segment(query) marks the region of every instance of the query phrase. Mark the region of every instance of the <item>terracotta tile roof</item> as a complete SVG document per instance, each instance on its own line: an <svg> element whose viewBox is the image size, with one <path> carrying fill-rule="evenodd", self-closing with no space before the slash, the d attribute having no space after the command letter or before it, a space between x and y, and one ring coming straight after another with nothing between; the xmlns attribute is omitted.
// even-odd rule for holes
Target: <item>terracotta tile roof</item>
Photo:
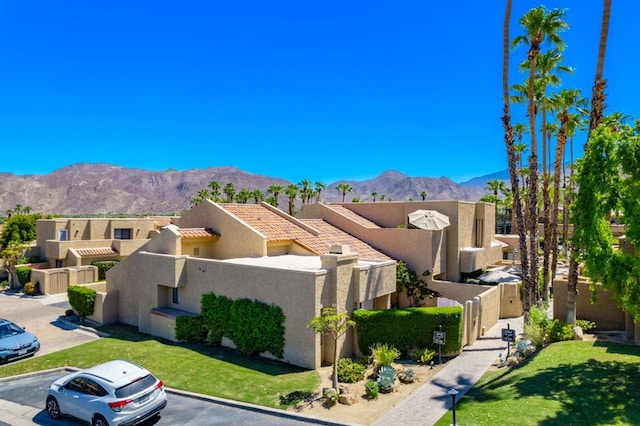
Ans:
<svg viewBox="0 0 640 426"><path fill-rule="evenodd" d="M219 236L219 234L212 230L208 228L179 228L178 230L182 238L201 238L208 237Z"/></svg>
<svg viewBox="0 0 640 426"><path fill-rule="evenodd" d="M338 213L356 223L366 228L381 228L377 224L342 206L338 205L328 205L326 206L335 212Z"/></svg>
<svg viewBox="0 0 640 426"><path fill-rule="evenodd" d="M117 251L110 247L105 247L101 248L86 248L76 249L77 253L81 256L93 256L110 255L117 254Z"/></svg>
<svg viewBox="0 0 640 426"><path fill-rule="evenodd" d="M358 253L362 259L381 259L388 260L392 259L363 241L345 232L321 219L303 219L300 221L319 231L319 235L314 239L307 240L302 238L301 243L315 248L317 252L324 254L329 253L330 249L332 245L348 245L351 252Z"/></svg>
<svg viewBox="0 0 640 426"><path fill-rule="evenodd" d="M154 217L153 219L156 226L160 228L168 225L172 223L172 218L170 217Z"/></svg>
<svg viewBox="0 0 640 426"><path fill-rule="evenodd" d="M357 253L364 259L375 259L386 260L390 258L357 238L333 226L321 219L311 219L297 220L287 215L281 215L260 204L233 204L223 203L219 205L259 232L265 235L268 242L285 241L293 241L316 254L328 254L332 245L348 245L351 251ZM313 229L306 229L302 224Z"/></svg>

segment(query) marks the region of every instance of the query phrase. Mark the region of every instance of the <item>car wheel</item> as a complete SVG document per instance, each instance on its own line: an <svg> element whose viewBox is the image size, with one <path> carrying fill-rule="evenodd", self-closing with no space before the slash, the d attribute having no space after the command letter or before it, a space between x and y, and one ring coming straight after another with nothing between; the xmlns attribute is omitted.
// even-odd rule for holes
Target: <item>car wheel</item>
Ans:
<svg viewBox="0 0 640 426"><path fill-rule="evenodd" d="M52 419L58 419L61 417L62 413L60 412L60 408L58 403L56 399L53 397L49 396L46 401L46 410Z"/></svg>
<svg viewBox="0 0 640 426"><path fill-rule="evenodd" d="M96 414L92 420L92 426L108 426L108 423L104 417L98 414L97 416Z"/></svg>

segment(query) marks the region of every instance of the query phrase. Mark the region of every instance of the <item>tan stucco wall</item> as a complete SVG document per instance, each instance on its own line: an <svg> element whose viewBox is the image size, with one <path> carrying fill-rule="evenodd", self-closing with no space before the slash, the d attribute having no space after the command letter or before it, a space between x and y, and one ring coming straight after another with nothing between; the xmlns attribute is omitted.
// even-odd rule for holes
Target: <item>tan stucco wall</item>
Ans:
<svg viewBox="0 0 640 426"><path fill-rule="evenodd" d="M465 268L476 268L465 272L471 272L487 265L499 262L502 258L502 249L498 246L493 246L495 225L494 206L489 203L478 203L446 200L436 201L344 203L345 207L383 227L381 228L366 228L337 213L321 203L305 204L297 216L301 218L321 218L379 249L391 257L406 262L410 268L420 274L427 270L433 270L432 275L438 275L442 279L455 281L460 279L460 253L462 249L475 246L475 229L476 219L481 219L483 224L482 248L476 249L467 261ZM442 231L433 231L406 229L397 229L398 226L406 227L408 223L408 214L419 209L436 210L448 216L451 226Z"/></svg>
<svg viewBox="0 0 640 426"><path fill-rule="evenodd" d="M591 292L589 280L584 277L580 277L578 284L578 293L576 301L576 318L594 321L598 330L625 330L625 313L618 307L613 293L604 289L599 285L595 285L596 293L596 304L591 304ZM553 283L553 318L566 322L567 318L567 280L566 276L556 277Z"/></svg>
<svg viewBox="0 0 640 426"><path fill-rule="evenodd" d="M40 291L44 294L53 294L66 293L68 286L89 283L97 281L98 277L98 268L94 266L83 266L81 267L72 267L48 269L33 269L31 273L31 281L39 284Z"/></svg>
<svg viewBox="0 0 640 426"><path fill-rule="evenodd" d="M180 228L188 228L205 227L221 234L219 238L211 248L212 257L219 259L225 259L254 256L258 257L267 255L267 247L266 236L250 228L242 221L224 209L209 200L205 200L187 212L181 217L173 220Z"/></svg>

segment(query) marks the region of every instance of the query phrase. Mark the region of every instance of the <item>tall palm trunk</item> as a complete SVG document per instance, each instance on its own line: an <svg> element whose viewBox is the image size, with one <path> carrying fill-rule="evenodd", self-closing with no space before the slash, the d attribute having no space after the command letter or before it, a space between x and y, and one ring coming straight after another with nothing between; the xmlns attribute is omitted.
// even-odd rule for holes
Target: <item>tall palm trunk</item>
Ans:
<svg viewBox="0 0 640 426"><path fill-rule="evenodd" d="M611 9L611 0L603 0L603 12L601 24L600 37L597 64L592 95L592 100L588 135L584 150L586 153L587 149L588 139L591 133L598 126L602 119L604 114L606 94L605 95L606 82L603 78L603 72L605 59ZM576 320L576 306L578 274L578 261L579 247L572 247L570 255L568 285L567 312L567 324L575 324Z"/></svg>
<svg viewBox="0 0 640 426"><path fill-rule="evenodd" d="M537 239L538 205L538 161L536 133L536 115L534 97L534 85L536 64L536 60L539 53L540 42L532 40L528 55L528 59L530 66L529 72L528 93L529 104L528 109L530 133L529 180L529 191L528 195L526 224L529 235L529 245L528 250L529 258L528 273L523 272L523 286L528 288L529 306L537 302L536 296L538 292L538 243Z"/></svg>
<svg viewBox="0 0 640 426"><path fill-rule="evenodd" d="M515 149L515 138L511 122L509 90L508 85L509 57L509 27L512 5L512 0L507 0L503 25L503 73L502 77L503 95L503 100L504 104L502 121L505 132L504 138L506 147L509 170L510 181L513 197L513 209L516 215L519 240L521 268L525 276L528 269L528 256L527 239L525 223L525 215L523 210L518 175L518 167ZM528 322L528 315L530 308L530 301L529 288L524 284L523 289L525 317L525 322Z"/></svg>
<svg viewBox="0 0 640 426"><path fill-rule="evenodd" d="M553 281L557 267L558 251L557 234L560 197L560 189L561 167L563 166L564 152L567 138L566 134L567 128L567 124L568 118L566 113L562 119L562 126L558 133L555 156L554 171L554 182L553 211L550 217L551 219L551 271L549 281ZM544 289L548 291L548 287Z"/></svg>

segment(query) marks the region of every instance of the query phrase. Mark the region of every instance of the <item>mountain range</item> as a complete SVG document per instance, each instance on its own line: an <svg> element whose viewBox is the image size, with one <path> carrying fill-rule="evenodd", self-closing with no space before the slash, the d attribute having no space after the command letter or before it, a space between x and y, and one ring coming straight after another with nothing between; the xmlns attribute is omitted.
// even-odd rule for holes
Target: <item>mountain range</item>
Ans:
<svg viewBox="0 0 640 426"><path fill-rule="evenodd" d="M207 189L210 181L217 181L223 187L228 183L233 183L237 192L245 188L250 190L259 189L266 194L269 186L275 184L286 186L293 182L284 179L248 173L233 167L213 167L204 169L152 171L101 163L79 163L42 175L17 175L10 173L0 173L0 216L17 205L30 206L32 212L67 215L132 214L176 214L190 207L192 198L202 189ZM475 201L487 194L485 187L487 179L508 178L506 171L477 178L458 184L446 177L410 177L402 173L389 170L372 179L360 181L343 180L327 184L321 195L321 202L342 201L342 193L335 188L339 183L348 183L353 191L347 194L346 201L357 198L361 201L372 201L372 193L377 192L376 201L391 201L422 200L421 193L426 190L427 199L443 200L452 199ZM286 205L285 194L280 194L280 205Z"/></svg>

